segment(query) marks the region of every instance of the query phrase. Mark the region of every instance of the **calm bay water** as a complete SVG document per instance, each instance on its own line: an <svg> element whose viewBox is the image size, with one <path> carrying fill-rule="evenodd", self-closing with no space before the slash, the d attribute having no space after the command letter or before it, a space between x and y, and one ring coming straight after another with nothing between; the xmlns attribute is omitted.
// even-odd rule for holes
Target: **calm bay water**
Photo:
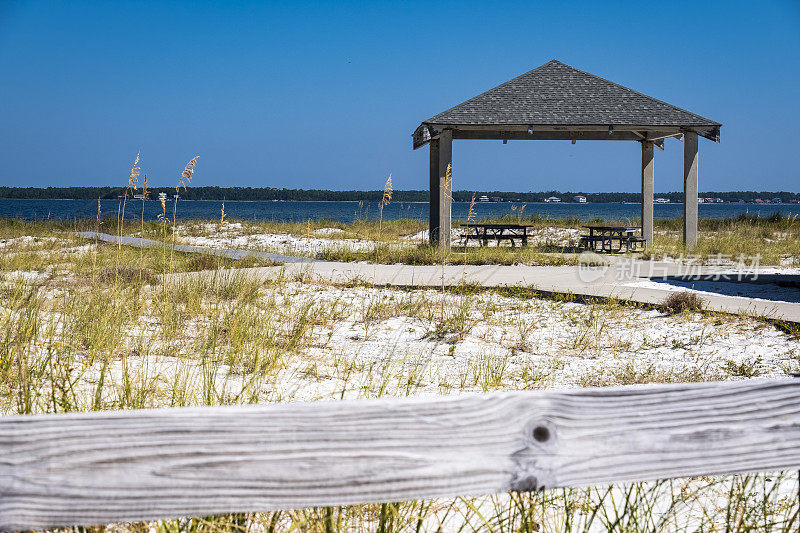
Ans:
<svg viewBox="0 0 800 533"><path fill-rule="evenodd" d="M298 221L327 219L347 223L360 218L376 219L378 215L378 204L373 202L259 202L225 201L226 218L265 221ZM87 218L94 219L97 215L97 200L30 200L0 199L0 217L40 220L44 219L61 220ZM640 204L604 203L572 204L527 203L524 208L524 217L534 214L555 219L576 216L583 220L598 218L609 220L622 220L639 218ZM699 204L700 218L724 218L746 213L768 216L777 213L792 216L800 214L800 204L757 205L753 204ZM201 201L179 200L176 215L180 219L196 219L219 220L222 201ZM428 220L428 204L394 202L384 208L383 219L411 218ZM478 219L510 214L516 215L521 203L477 203L476 208ZM655 204L655 218L681 218L682 204ZM102 200L100 204L101 216L116 216L119 206L118 200ZM145 220L154 220L161 212L160 201L147 201L144 206ZM138 219L141 215L142 201L128 201L126 208L125 218ZM466 220L468 203L456 202L453 206L453 219ZM172 215L172 202L168 202L168 216Z"/></svg>

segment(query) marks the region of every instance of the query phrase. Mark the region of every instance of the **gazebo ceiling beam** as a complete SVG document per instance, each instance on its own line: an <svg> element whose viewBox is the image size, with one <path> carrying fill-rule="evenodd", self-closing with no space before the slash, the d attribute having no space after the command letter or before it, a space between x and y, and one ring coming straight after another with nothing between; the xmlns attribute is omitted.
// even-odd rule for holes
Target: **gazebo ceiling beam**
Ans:
<svg viewBox="0 0 800 533"><path fill-rule="evenodd" d="M487 130L483 131L452 129L453 139L492 140L573 140L638 141L645 140L640 136L631 131L616 131L612 134L600 131L536 131L529 133L525 131ZM665 135L661 131L662 135L656 137L662 139L671 135Z"/></svg>
<svg viewBox="0 0 800 533"><path fill-rule="evenodd" d="M414 134L414 150L423 146L431 139L437 138L444 129L453 130L453 139L521 140L656 140L658 148L663 148L663 140L670 137L681 139L682 134L690 132L719 143L719 128L710 129L699 127L614 125L612 130L606 125L454 125L422 124ZM528 133L531 127L534 133Z"/></svg>
<svg viewBox="0 0 800 533"><path fill-rule="evenodd" d="M672 137L676 138L677 140L681 140L683 134L681 133L674 133L676 134L672 134L660 136L649 136L648 135L647 140L653 140L651 141L659 140Z"/></svg>
<svg viewBox="0 0 800 533"><path fill-rule="evenodd" d="M532 127L534 131L595 131L608 133L609 126L613 126L613 132L626 131L649 132L680 133L686 128L678 126L636 125L620 125L616 124L596 125L539 125L535 124L529 125L500 124L488 125L442 125L435 124L427 126L432 130L431 133L437 133L445 129L449 129L461 131L523 131L527 133L529 128Z"/></svg>

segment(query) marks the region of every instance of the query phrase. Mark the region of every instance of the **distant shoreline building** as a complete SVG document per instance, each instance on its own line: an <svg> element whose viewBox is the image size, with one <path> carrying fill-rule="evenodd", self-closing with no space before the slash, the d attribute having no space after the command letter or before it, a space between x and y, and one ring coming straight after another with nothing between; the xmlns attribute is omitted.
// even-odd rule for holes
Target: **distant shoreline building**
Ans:
<svg viewBox="0 0 800 533"><path fill-rule="evenodd" d="M562 200L558 197L552 196L544 199L545 202L548 203L560 203L561 201Z"/></svg>
<svg viewBox="0 0 800 533"><path fill-rule="evenodd" d="M574 196L573 199L576 203L587 203L587 199L586 197L581 195L576 195L578 196Z"/></svg>

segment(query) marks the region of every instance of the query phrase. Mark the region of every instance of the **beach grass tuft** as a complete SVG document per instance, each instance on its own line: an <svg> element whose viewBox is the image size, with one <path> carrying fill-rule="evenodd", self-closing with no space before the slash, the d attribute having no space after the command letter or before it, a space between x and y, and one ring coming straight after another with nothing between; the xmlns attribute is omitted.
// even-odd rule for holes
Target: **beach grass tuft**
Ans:
<svg viewBox="0 0 800 533"><path fill-rule="evenodd" d="M702 299L695 293L687 291L672 292L664 301L659 308L663 312L667 314L676 314L688 311L702 311L704 303Z"/></svg>

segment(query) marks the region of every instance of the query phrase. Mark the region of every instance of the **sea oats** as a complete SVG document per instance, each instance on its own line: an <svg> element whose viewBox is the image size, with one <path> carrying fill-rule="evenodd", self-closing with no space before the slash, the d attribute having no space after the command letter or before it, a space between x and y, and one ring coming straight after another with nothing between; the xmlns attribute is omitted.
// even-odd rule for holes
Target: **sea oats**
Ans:
<svg viewBox="0 0 800 533"><path fill-rule="evenodd" d="M392 195L392 177L390 172L385 183L383 195L379 204L379 225L378 240L380 240L380 236L382 227L382 216L383 208L389 205L391 201ZM376 254L377 252L377 245L376 247Z"/></svg>
<svg viewBox="0 0 800 533"><path fill-rule="evenodd" d="M140 174L140 168L138 164L140 160L140 154L138 152L130 172L127 188L133 190L137 190L138 184L138 178Z"/></svg>
<svg viewBox="0 0 800 533"><path fill-rule="evenodd" d="M194 172L196 163L199 156L196 156L188 162L180 176L176 185L176 193L180 193L179 192L181 188L186 189L190 183Z"/></svg>
<svg viewBox="0 0 800 533"><path fill-rule="evenodd" d="M393 190L392 189L392 177L390 173L386 181L382 198L381 203L382 206L388 206L391 202Z"/></svg>
<svg viewBox="0 0 800 533"><path fill-rule="evenodd" d="M468 224L474 222L476 215L475 209L476 202L475 197L475 193L473 193L470 203L468 213L467 220Z"/></svg>

